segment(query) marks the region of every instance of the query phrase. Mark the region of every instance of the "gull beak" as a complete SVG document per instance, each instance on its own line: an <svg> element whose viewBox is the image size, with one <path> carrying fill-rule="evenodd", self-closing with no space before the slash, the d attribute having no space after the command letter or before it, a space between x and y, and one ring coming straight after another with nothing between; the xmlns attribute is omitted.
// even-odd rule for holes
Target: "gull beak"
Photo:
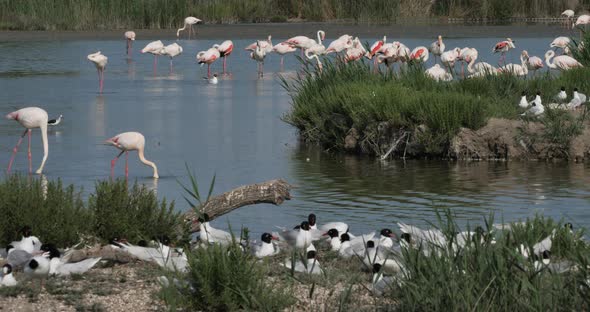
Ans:
<svg viewBox="0 0 590 312"><path fill-rule="evenodd" d="M327 236L328 234L328 232L326 232L321 235L323 236Z"/></svg>
<svg viewBox="0 0 590 312"><path fill-rule="evenodd" d="M279 238L280 237L275 236L272 236L271 239L273 240L277 240L278 242Z"/></svg>

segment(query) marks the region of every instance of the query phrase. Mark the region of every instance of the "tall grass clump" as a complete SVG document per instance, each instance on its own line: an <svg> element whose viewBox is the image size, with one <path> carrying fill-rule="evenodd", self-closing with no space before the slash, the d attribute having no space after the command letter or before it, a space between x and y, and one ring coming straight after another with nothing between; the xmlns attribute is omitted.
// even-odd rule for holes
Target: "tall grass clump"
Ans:
<svg viewBox="0 0 590 312"><path fill-rule="evenodd" d="M26 225L31 226L34 230L34 234L48 241L59 243L63 246L70 246L79 241L79 234L90 232L88 221L92 215L83 202L80 192L76 191L72 185L65 187L60 180L51 181L23 176L17 174L6 177L0 184L0 241L1 246L5 246L12 241L21 239L20 229Z"/></svg>
<svg viewBox="0 0 590 312"><path fill-rule="evenodd" d="M91 195L88 201L88 207L94 217L92 225L95 235L102 238L123 237L133 241L144 239L149 239L166 235L171 237L181 225L181 218L179 213L174 210L174 203L168 204L165 199L160 202L153 191L149 190L144 186L135 183L130 189L125 180L119 179L115 181L97 181L95 193Z"/></svg>
<svg viewBox="0 0 590 312"><path fill-rule="evenodd" d="M60 247L69 247L79 242L84 237L94 237L105 242L114 237L125 238L134 241L166 235L173 237L180 227L182 220L178 212L174 212L174 203L168 204L165 200L159 201L153 192L136 183L130 189L124 180L97 182L95 191L86 202L79 191L72 185L65 187L60 180L48 182L45 177L40 178L15 174L6 177L0 183L0 238L0 244L4 246L12 241L21 239L20 229L26 226L30 226L34 235L40 238L41 242L51 242Z"/></svg>
<svg viewBox="0 0 590 312"><path fill-rule="evenodd" d="M411 310L428 311L442 310L449 311L584 311L590 307L590 267L590 248L581 238L583 233L579 231L572 233L560 223L538 216L522 224L512 224L510 230L497 230L494 240L490 234L494 230L489 222L480 234L473 234L464 248L457 248L453 246L457 232L462 231L448 212L437 226L444 234L447 242L446 246L432 248L429 257L423 252L427 247L406 250L402 256L405 268L404 272L388 293L395 302L398 310L403 311ZM540 258L532 257L527 259L517 250L522 243L531 246L550 235L556 229L551 248L550 265L540 265ZM570 269L559 273L559 266Z"/></svg>
<svg viewBox="0 0 590 312"><path fill-rule="evenodd" d="M282 84L292 97L292 110L284 116L284 120L298 129L305 140L323 145L331 149L345 149L346 138L355 128L363 152L378 154L380 149L371 147L391 143L392 138L401 131L412 132L421 146L421 155L445 156L452 138L462 128L477 130L485 125L490 118L519 119L521 112L517 105L522 90L531 96L540 90L546 99L557 93L562 85L572 90L575 86L581 90L590 90L590 70L585 69L571 70L556 76L545 74L523 79L507 75L500 75L447 82L438 82L426 77L423 66L413 63L396 74L382 71L375 73L366 61L346 63L324 59L324 70L320 73L309 66L295 79L283 79ZM570 112L561 114L554 114L559 122L567 125ZM576 124L583 129L584 122Z"/></svg>
<svg viewBox="0 0 590 312"><path fill-rule="evenodd" d="M289 288L283 285L279 287L267 278L269 274L267 267L260 263L249 253L244 251L239 244L233 244L226 247L215 244L193 250L187 253L189 267L186 273L177 273L175 277L177 282L164 287L160 294L163 299L171 310L202 311L235 311L239 310L262 311L280 311L294 303L294 298L289 292Z"/></svg>

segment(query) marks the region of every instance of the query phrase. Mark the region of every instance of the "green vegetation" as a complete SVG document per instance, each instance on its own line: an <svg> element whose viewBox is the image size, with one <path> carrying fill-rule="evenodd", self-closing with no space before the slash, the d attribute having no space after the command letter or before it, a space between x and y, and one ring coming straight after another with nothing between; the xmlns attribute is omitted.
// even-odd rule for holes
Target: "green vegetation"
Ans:
<svg viewBox="0 0 590 312"><path fill-rule="evenodd" d="M69 247L79 242L82 237L87 236L93 237L106 241L114 237L124 237L132 241L143 239L149 239L163 235L173 236L182 220L179 214L175 212L173 203L167 204L165 200L159 201L154 193L136 183L130 189L124 180L97 182L96 189L87 202L83 200L80 192L75 190L73 184L65 188L61 181L47 181L40 178L12 175L0 182L0 216L0 244L4 246L12 241L21 239L19 231L25 225L31 226L34 235L40 238L42 242L51 242L60 247Z"/></svg>
<svg viewBox="0 0 590 312"><path fill-rule="evenodd" d="M245 253L239 245L233 245L226 247L218 245L212 245L205 248L198 248L187 253L189 264L189 269L186 275L169 276L169 279L178 278L179 283L170 283L169 287L164 287L160 295L172 311L180 310L191 311L232 311L241 310L264 311L279 311L294 303L293 297L289 293L288 287L274 285L268 281L269 271L249 253Z"/></svg>
<svg viewBox="0 0 590 312"><path fill-rule="evenodd" d="M414 310L433 311L445 306L444 311L572 311L587 310L590 304L590 249L586 242L581 241L582 231L578 231L573 234L560 223L538 216L522 224L511 224L512 230L499 231L494 235L475 235L464 248L453 248L455 234L461 230L448 212L446 217L442 217L438 227L445 235L448 245L440 249L436 247L434 254L428 257L420 250L411 249L403 253L402 260L406 269L399 283L394 284L389 294L396 301L399 311ZM549 266L535 264L534 256L526 260L517 250L522 243L529 247L549 236L556 229L552 243ZM572 267L568 272L557 273L556 268L551 266L559 263ZM486 222L485 233L492 231L492 217Z"/></svg>
<svg viewBox="0 0 590 312"><path fill-rule="evenodd" d="M80 30L142 28L178 28L186 16L193 15L209 23L264 22L283 22L290 18L300 18L310 21L353 20L357 22L396 22L399 18L448 16L456 17L502 19L510 17L556 17L566 8L580 10L588 5L589 0L579 1L577 7L570 7L571 0L533 0L529 1L511 0L376 0L357 1L351 0L168 0L82 0L78 1L64 0L0 0L0 29L37 30Z"/></svg>
<svg viewBox="0 0 590 312"><path fill-rule="evenodd" d="M540 89L546 102L564 85L570 90L576 87L581 90L590 90L590 70L582 69L567 71L555 76L546 73L526 79L505 75L460 80L448 83L434 81L426 76L422 65L412 64L400 74L385 72L374 73L367 62L342 63L326 60L321 74L308 67L305 74L293 80L282 79L283 85L292 96L293 108L283 119L299 129L302 137L308 141L320 144L328 149L345 150L347 136L353 131L358 134L358 145L361 152L380 155L384 154L384 146L390 145L393 138L406 131L412 133L414 146L413 155L446 156L451 140L461 127L477 130L485 125L490 117L518 119L522 111L517 106L522 90L532 96ZM568 137L551 138L556 141L568 142L583 129L584 123L576 120L576 128L566 132L564 128L547 136L559 135ZM552 114L553 119L547 119L542 122L552 122L550 129L555 129L555 125L570 125L571 113L560 113Z"/></svg>

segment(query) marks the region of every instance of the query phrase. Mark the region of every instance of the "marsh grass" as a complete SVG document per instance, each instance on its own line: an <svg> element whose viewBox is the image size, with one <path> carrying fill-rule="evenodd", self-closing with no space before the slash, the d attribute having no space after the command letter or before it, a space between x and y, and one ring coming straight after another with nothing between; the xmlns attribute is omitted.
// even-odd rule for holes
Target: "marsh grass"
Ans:
<svg viewBox="0 0 590 312"><path fill-rule="evenodd" d="M61 0L31 0L13 1L5 0L0 2L0 29L31 30L84 30L138 28L171 28L180 27L184 17L191 15L198 17L209 23L266 22L281 22L291 18L301 18L310 21L351 20L358 22L381 23L397 22L399 17L405 18L446 16L472 18L505 19L511 17L554 17L559 15L565 7L571 7L568 0L533 0L526 2L515 0L465 0L461 1L447 0L401 0L397 1L379 0L354 1L346 0L171 0L164 1L136 0L83 0L79 1Z"/></svg>
<svg viewBox="0 0 590 312"><path fill-rule="evenodd" d="M277 287L266 281L267 272L266 267L258 263L249 253L245 253L238 245L231 245L227 247L216 245L209 245L187 253L189 264L189 269L186 275L178 273L169 277L170 281L175 277L188 283L177 285L171 282L169 287L163 287L161 294L162 298L172 310L181 309L189 310L216 311L252 310L263 311L275 311L280 310L292 304L293 300L288 287Z"/></svg>
<svg viewBox="0 0 590 312"><path fill-rule="evenodd" d="M114 237L124 237L132 241L143 239L147 240L164 235L172 237L182 220L178 212L175 212L173 203L169 204L164 200L160 201L153 192L136 183L130 188L124 180L97 182L95 192L89 196L88 201L84 201L80 192L72 185L65 187L60 180L48 181L43 178L23 176L17 174L8 176L0 182L0 216L0 244L4 246L12 241L22 239L19 230L26 225L31 226L34 235L39 237L42 242L51 242L60 247L70 247L78 243L83 236L90 236L106 241Z"/></svg>
<svg viewBox="0 0 590 312"><path fill-rule="evenodd" d="M518 119L521 112L517 105L522 90L531 95L541 91L546 102L564 86L570 91L575 87L581 90L590 90L590 70L584 69L566 71L557 76L546 73L526 79L521 79L507 75L501 75L455 81L447 83L434 81L426 76L421 65L413 64L394 74L389 71L381 70L376 75L367 61L346 63L326 58L322 74L309 66L305 67L302 74L292 80L281 78L282 84L292 97L292 109L282 119L299 129L304 140L320 144L329 149L344 150L345 138L353 127L359 132L362 152L380 155L380 145L389 144L397 131L414 132L414 138L422 147L421 155L445 156L451 139L463 127L476 130L484 126L490 117ZM570 124L568 113L547 113L555 123ZM554 133L547 136L562 135L566 133ZM578 134L578 130L565 132ZM584 123L575 123L583 127Z"/></svg>
<svg viewBox="0 0 590 312"><path fill-rule="evenodd" d="M590 249L585 241L580 240L583 230L572 234L559 222L538 216L521 224L511 224L512 231L498 231L493 242L490 236L471 240L465 248L452 248L454 233L461 231L451 212L439 217L438 228L442 230L446 237L449 246L435 250L428 258L421 250L409 249L403 253L403 259L406 270L389 294L396 303L399 310L419 310L424 311L439 310L443 306L445 311L495 311L499 310L526 311L552 310L556 311L587 310L590 303L590 295L588 282ZM518 251L520 244L531 246L550 235L553 229L557 229L551 249L551 262L570 261L576 268L567 273L560 274L550 271L547 266L537 270L533 265L534 258L525 259ZM487 234L492 230L492 218L483 223Z"/></svg>

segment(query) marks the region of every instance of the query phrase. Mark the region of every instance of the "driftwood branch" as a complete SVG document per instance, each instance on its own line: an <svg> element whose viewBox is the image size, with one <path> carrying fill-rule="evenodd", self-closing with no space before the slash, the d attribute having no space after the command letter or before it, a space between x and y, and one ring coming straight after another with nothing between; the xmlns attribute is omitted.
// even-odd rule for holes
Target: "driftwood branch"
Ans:
<svg viewBox="0 0 590 312"><path fill-rule="evenodd" d="M277 179L255 184L242 186L222 194L211 197L207 203L202 207L202 212L207 213L211 220L238 208L248 205L264 203L279 205L285 201L291 199L290 190L292 186L282 179ZM199 228L198 215L192 209L184 214L184 220L190 225L190 233L198 232Z"/></svg>

